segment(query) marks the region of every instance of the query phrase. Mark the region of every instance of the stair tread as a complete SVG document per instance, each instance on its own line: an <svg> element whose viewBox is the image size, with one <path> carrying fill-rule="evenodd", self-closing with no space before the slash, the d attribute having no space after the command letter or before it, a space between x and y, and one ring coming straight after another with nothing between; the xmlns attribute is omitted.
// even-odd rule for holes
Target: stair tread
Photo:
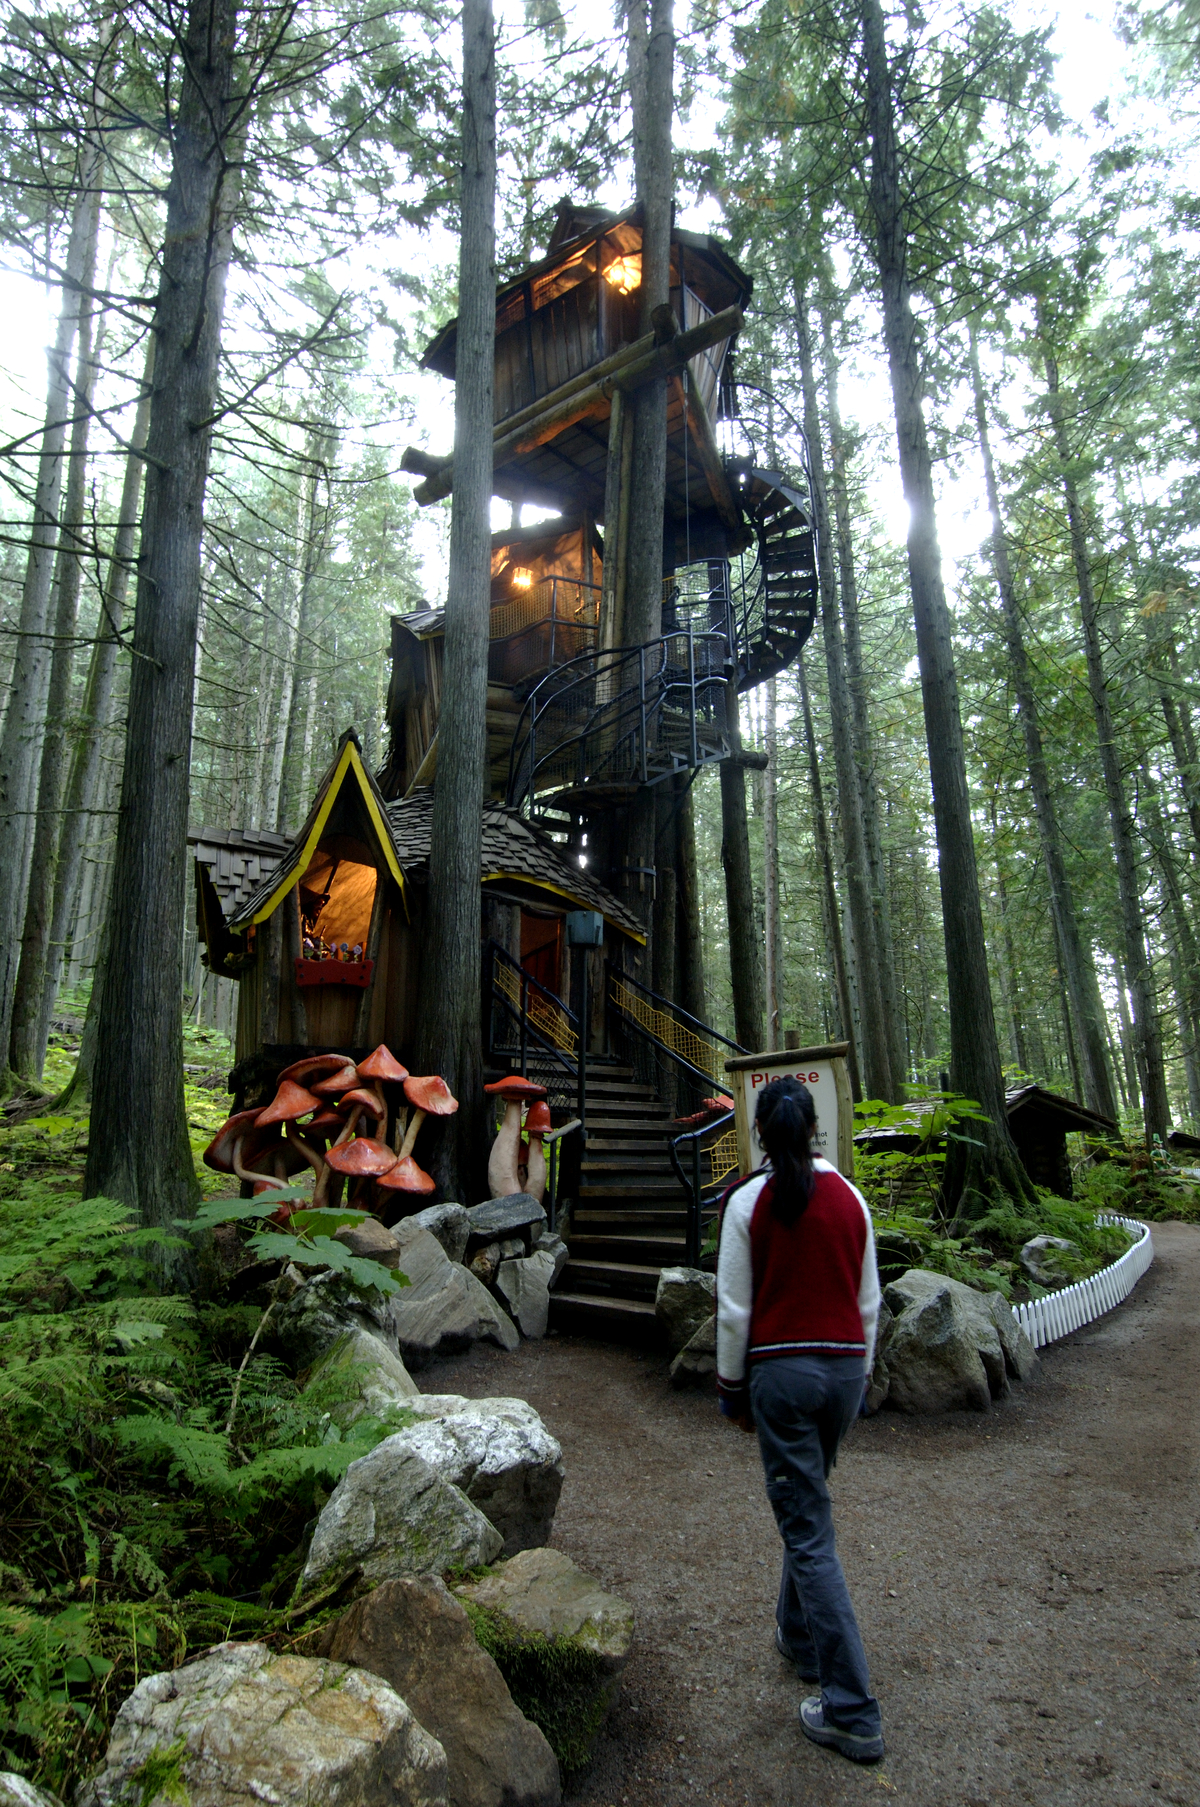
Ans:
<svg viewBox="0 0 1200 1807"><path fill-rule="evenodd" d="M623 1312L633 1316L642 1316L652 1319L656 1318L654 1305L643 1300L572 1293L556 1290L550 1294L551 1307L556 1304Z"/></svg>

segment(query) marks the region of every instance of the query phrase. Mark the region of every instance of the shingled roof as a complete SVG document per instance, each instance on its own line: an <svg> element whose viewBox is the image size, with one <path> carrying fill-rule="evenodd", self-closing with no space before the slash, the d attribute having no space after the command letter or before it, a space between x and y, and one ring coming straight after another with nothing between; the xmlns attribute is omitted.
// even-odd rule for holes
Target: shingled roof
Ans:
<svg viewBox="0 0 1200 1807"><path fill-rule="evenodd" d="M482 883L510 880L548 891L577 907L598 911L610 924L641 943L646 935L639 921L618 899L542 832L534 828L514 810L493 801L483 806L481 876ZM405 799L388 804L386 812L397 854L407 875L419 884L427 881L432 822L433 790L422 786Z"/></svg>
<svg viewBox="0 0 1200 1807"><path fill-rule="evenodd" d="M196 862L205 867L226 921L276 872L292 845L292 837L267 830L205 827L188 837Z"/></svg>

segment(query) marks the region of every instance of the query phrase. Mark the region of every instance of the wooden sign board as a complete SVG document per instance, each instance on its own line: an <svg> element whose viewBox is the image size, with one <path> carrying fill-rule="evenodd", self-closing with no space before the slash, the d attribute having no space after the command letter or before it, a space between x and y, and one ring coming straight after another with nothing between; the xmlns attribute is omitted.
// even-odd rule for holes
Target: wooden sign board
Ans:
<svg viewBox="0 0 1200 1807"><path fill-rule="evenodd" d="M844 1042L805 1049L769 1052L735 1057L724 1063L734 1101L740 1170L744 1175L764 1165L766 1158L753 1128L758 1095L769 1081L786 1076L798 1078L811 1092L816 1108L816 1125L812 1150L826 1159L848 1179L853 1179L853 1106L847 1059L849 1044Z"/></svg>

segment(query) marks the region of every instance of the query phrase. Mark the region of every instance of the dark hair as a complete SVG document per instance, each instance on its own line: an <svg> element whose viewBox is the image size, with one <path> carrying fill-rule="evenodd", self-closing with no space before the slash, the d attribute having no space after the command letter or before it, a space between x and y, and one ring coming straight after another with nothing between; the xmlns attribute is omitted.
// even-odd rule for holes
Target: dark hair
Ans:
<svg viewBox="0 0 1200 1807"><path fill-rule="evenodd" d="M782 1077L770 1082L759 1095L755 1115L755 1125L760 1142L771 1162L775 1178L772 1213L787 1227L794 1225L806 1208L815 1187L811 1139L816 1119L814 1100L807 1087L794 1077Z"/></svg>

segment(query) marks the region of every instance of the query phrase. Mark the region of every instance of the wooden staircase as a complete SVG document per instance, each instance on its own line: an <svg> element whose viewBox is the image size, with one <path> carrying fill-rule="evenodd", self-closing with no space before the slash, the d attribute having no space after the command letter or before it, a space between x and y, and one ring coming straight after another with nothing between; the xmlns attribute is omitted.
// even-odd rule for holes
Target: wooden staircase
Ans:
<svg viewBox="0 0 1200 1807"><path fill-rule="evenodd" d="M571 1216L569 1236L570 1257L551 1296L550 1325L558 1331L614 1339L653 1342L660 1336L653 1305L661 1268L686 1261L686 1195L672 1170L667 1145L672 1115L650 1086L637 1083L630 1067L588 1061L588 1141L583 1158L579 1194Z"/></svg>
<svg viewBox="0 0 1200 1807"><path fill-rule="evenodd" d="M556 1331L613 1340L657 1342L659 1334L653 1305L661 1268L686 1262L687 1197L672 1169L667 1146L672 1114L650 1086L636 1082L630 1066L590 1057L587 1067L587 1140L578 1192L570 1217L569 1256L550 1298L550 1324ZM530 1058L530 1077L554 1081Z"/></svg>

